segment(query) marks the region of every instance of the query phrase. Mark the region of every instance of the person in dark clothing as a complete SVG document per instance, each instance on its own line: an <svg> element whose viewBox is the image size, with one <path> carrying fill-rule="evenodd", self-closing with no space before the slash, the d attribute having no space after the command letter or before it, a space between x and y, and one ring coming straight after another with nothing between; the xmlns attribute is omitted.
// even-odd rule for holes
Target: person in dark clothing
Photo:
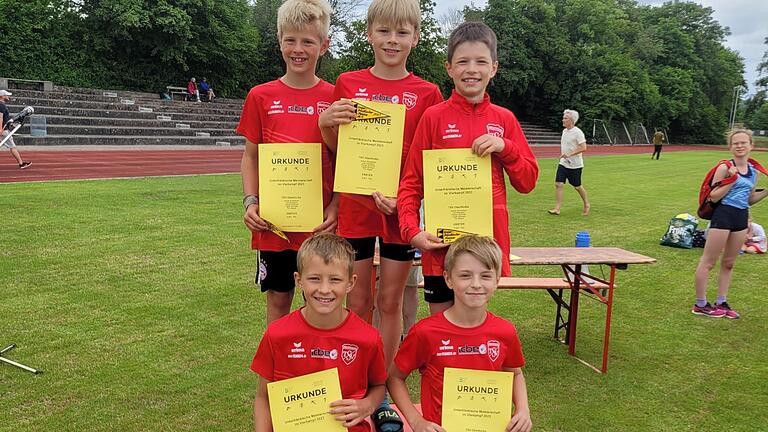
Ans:
<svg viewBox="0 0 768 432"><path fill-rule="evenodd" d="M663 144L666 140L665 136L663 132L658 129L653 136L652 141L653 139L654 151L651 157L652 160L655 155L657 160L659 159Z"/></svg>
<svg viewBox="0 0 768 432"><path fill-rule="evenodd" d="M13 125L9 111L6 104L12 94L12 93L6 90L0 90L0 114L2 117L2 134L0 134L0 141L4 140L9 135ZM16 160L20 169L27 169L31 164L31 162L23 160L16 147L13 137L9 137L7 141L2 145L10 150L11 154Z"/></svg>

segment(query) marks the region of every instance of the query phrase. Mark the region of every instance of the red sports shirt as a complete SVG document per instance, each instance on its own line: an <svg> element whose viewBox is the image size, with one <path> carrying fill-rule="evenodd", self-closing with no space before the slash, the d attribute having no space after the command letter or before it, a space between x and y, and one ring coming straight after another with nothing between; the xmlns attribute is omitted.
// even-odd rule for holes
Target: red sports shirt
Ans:
<svg viewBox="0 0 768 432"><path fill-rule="evenodd" d="M277 381L337 367L338 368L342 397L346 399L361 399L365 397L370 384L384 384L387 378L384 362L382 341L378 331L351 312L341 325L332 329L319 329L312 326L307 322L299 309L271 323L264 334L251 365L251 369L269 381ZM371 430L366 422L348 429L353 432L367 432Z"/></svg>
<svg viewBox="0 0 768 432"><path fill-rule="evenodd" d="M414 370L418 369L421 375L421 406L424 419L441 425L443 380L445 367L493 371L500 371L504 368L516 368L524 366L525 362L515 326L511 323L488 312L486 319L480 326L469 328L456 326L446 319L443 313L433 315L418 322L410 331L402 343L394 360L395 365L404 374L409 374Z"/></svg>
<svg viewBox="0 0 768 432"><path fill-rule="evenodd" d="M448 100L427 110L418 125L398 191L398 212L402 236L408 242L421 231L419 224L419 209L423 195L423 150L436 149L470 148L474 140L484 134L496 135L504 139L505 147L503 151L492 154L493 225L493 236L501 248L504 257L509 256L510 240L504 171L509 178L511 184L518 192L527 193L534 189L538 176L538 165L515 115L506 109L491 103L488 94L481 103L473 104L455 92ZM439 276L443 274L443 263L447 248L434 251L423 251L422 262L424 275ZM511 272L508 259L503 259L502 275L509 276Z"/></svg>
<svg viewBox="0 0 768 432"><path fill-rule="evenodd" d="M419 119L427 108L444 100L437 86L422 79L411 73L405 78L398 80L387 80L376 77L369 68L341 74L337 80L333 99L337 100L343 98L405 104L406 109L401 166L401 175ZM385 242L404 244L409 243L401 237L397 215L386 216L378 210L371 196L342 193L339 199L339 209L338 232L341 236L349 238L359 238L377 236L382 236Z"/></svg>
<svg viewBox="0 0 768 432"><path fill-rule="evenodd" d="M255 145L262 143L322 143L323 206L327 207L332 197L333 181L333 156L324 144L318 125L318 115L333 102L333 85L321 80L314 87L306 89L298 89L290 87L278 79L253 87L246 98L236 132L245 137ZM312 233L286 233L292 242L289 243L269 231L252 233L252 248L267 251L297 250L302 243Z"/></svg>

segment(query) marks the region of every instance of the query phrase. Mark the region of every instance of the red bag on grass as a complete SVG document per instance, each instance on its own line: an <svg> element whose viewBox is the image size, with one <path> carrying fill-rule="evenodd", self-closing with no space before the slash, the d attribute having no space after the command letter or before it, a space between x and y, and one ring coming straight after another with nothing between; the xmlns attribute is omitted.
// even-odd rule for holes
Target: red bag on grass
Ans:
<svg viewBox="0 0 768 432"><path fill-rule="evenodd" d="M700 188L699 197L699 207L697 211L698 218L710 220L715 208L719 202L714 202L709 199L709 195L714 188L732 183L737 180L737 175L733 175L725 178L720 181L713 184L712 181L715 173L718 167L724 163L729 170L734 164L730 160L721 160L718 164L713 167L706 175ZM760 163L749 157L748 162L754 166L759 171L768 176L768 171Z"/></svg>

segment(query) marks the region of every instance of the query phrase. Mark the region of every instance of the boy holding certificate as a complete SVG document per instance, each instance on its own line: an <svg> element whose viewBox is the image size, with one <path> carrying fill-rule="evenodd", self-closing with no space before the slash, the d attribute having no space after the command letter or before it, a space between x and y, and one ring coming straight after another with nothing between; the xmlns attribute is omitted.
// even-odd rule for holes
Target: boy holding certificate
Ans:
<svg viewBox="0 0 768 432"><path fill-rule="evenodd" d="M259 143L317 143L321 150L322 168L323 221L313 232L334 232L336 227L337 204L333 196L333 156L322 143L322 138L317 123L319 113L330 105L333 98L333 86L314 75L318 58L327 51L329 43L328 34L332 9L326 0L287 0L278 10L277 27L281 52L286 65L286 73L281 78L253 87L247 96L236 132L246 137L246 145L241 164L245 211L244 223L252 233L251 248L259 250L256 274L256 282L267 295L267 324L289 313L292 302L294 290L293 274L296 270L296 252L303 241L313 233L307 232L279 232L260 216L259 195Z"/></svg>
<svg viewBox="0 0 768 432"><path fill-rule="evenodd" d="M307 239L298 251L298 270L295 274L295 283L302 291L306 300L305 306L270 324L261 341L250 368L260 375L259 388L254 404L255 431L260 432L273 431L267 389L267 383L337 368L343 399L330 403L329 412L349 430L355 432L368 432L370 428L365 418L372 414L383 398L386 376L381 339L377 330L343 307L344 299L355 284L356 277L353 273L354 251L347 241L337 235L322 233ZM314 430L310 427L302 430Z"/></svg>
<svg viewBox="0 0 768 432"><path fill-rule="evenodd" d="M434 234L419 228L419 210L424 194L424 179L431 176L436 177L438 173L424 172L423 153L430 150L470 148L473 153L482 158L491 157L492 207L485 210L492 213L492 225L493 237L500 246L505 257L509 255L510 237L508 225L507 198L504 175L505 171L512 186L520 193L529 193L535 186L538 175L537 162L514 114L502 107L492 104L485 90L490 80L496 73L498 65L495 33L482 22L464 22L453 31L448 41L446 70L456 86L449 100L427 110L417 128L399 188L397 205L402 235L412 245L423 251L422 262L425 281L425 299L430 305L431 312L436 313L447 309L453 302L453 291L449 289L443 277L443 264L446 245ZM508 276L512 273L507 259L502 262L501 275ZM428 212L424 215L429 223L430 216Z"/></svg>
<svg viewBox="0 0 768 432"><path fill-rule="evenodd" d="M515 325L487 311L488 302L496 290L502 266L502 253L498 245L489 237L469 235L460 238L451 245L446 255L444 277L455 298L454 304L444 312L432 315L418 322L405 338L390 369L387 384L390 394L415 432L445 432L440 425L445 417L443 410L443 396L454 389L444 389L444 368L452 368L489 371L508 371L513 373L512 400L496 401L501 405L514 403L514 415L500 420L507 425L505 431L528 432L531 428L526 385L521 368L525 363ZM417 368L421 373L421 406L423 415L419 413L410 399L405 379ZM496 407L489 401L487 411L493 411ZM447 422L446 427L455 426Z"/></svg>
<svg viewBox="0 0 768 432"><path fill-rule="evenodd" d="M405 113L402 152L398 156L401 174L418 121L427 108L442 101L442 96L437 86L418 77L406 69L407 57L418 42L421 14L418 0L373 0L367 11L367 38L373 49L375 63L371 68L343 73L337 78L334 96L335 102L320 115L319 124L326 144L333 152L337 150L339 126L353 122L357 111L354 100L384 102L405 105ZM356 251L355 272L358 276L358 282L348 299L348 307L362 317L369 317L374 306L371 285L375 244L378 238L380 249L380 289L376 306L380 315L379 328L384 343L385 361L390 365L399 344L402 327L401 319L404 289L415 252L400 233L395 198L376 191L370 195L341 193L339 201L338 234L350 241ZM384 416L394 419L397 413L383 405Z"/></svg>

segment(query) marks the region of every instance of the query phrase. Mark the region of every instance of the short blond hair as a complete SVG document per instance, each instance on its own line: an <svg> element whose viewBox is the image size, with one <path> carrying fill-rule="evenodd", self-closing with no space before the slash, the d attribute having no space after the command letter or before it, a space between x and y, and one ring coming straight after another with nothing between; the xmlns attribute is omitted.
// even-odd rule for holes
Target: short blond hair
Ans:
<svg viewBox="0 0 768 432"><path fill-rule="evenodd" d="M330 19L333 11L327 0L287 0L279 7L277 15L277 26L278 38L282 35L283 31L288 29L299 30L306 26L311 25L315 25L322 40L327 39L329 35L330 23Z"/></svg>
<svg viewBox="0 0 768 432"><path fill-rule="evenodd" d="M444 262L445 271L449 276L457 259L462 254L468 254L472 256L487 268L494 271L497 277L501 275L502 257L502 251L494 239L489 237L476 235L466 235L461 237L451 244L447 252Z"/></svg>
<svg viewBox="0 0 768 432"><path fill-rule="evenodd" d="M382 23L397 25L408 24L413 25L417 33L419 32L421 20L421 12L418 0L373 0L367 11L367 28L370 30L376 20Z"/></svg>
<svg viewBox="0 0 768 432"><path fill-rule="evenodd" d="M753 131L748 129L744 129L738 128L740 129L734 129L729 132L727 141L729 146L732 145L734 136L741 133L746 134L749 138L750 145L751 144L753 144Z"/></svg>
<svg viewBox="0 0 768 432"><path fill-rule="evenodd" d="M307 259L311 256L316 256L322 258L326 264L336 260L347 267L349 276L353 276L353 272L355 257L355 251L348 241L341 237L334 234L326 233L322 233L313 236L303 242L297 253L297 270L299 274L302 274Z"/></svg>

